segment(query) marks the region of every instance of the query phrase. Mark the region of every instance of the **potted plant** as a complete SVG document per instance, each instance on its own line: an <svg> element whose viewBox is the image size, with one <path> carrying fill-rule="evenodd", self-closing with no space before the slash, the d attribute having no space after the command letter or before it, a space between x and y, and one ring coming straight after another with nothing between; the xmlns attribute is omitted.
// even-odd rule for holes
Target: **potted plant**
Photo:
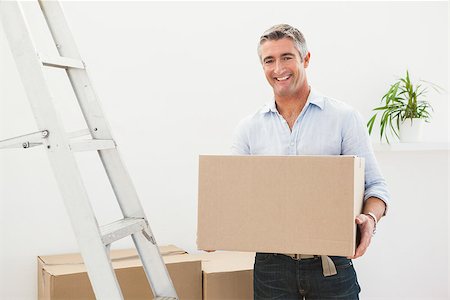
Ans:
<svg viewBox="0 0 450 300"><path fill-rule="evenodd" d="M401 140L401 142L417 142L421 140L421 133L424 122L429 122L433 109L428 101L424 100L426 94L429 90L420 84L414 85L410 79L409 72L406 70L406 77L401 78L391 85L388 91L381 99L382 105L372 110L376 112L366 124L371 135L378 113L382 113L380 123L380 140L384 137L389 145L388 130ZM442 89L436 85L422 80L422 81L430 86L438 92Z"/></svg>

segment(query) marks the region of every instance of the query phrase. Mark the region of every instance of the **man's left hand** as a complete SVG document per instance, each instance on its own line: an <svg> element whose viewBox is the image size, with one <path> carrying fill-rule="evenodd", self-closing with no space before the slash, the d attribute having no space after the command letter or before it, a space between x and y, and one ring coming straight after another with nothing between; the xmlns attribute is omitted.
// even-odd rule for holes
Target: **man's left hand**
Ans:
<svg viewBox="0 0 450 300"><path fill-rule="evenodd" d="M370 244L374 229L375 224L372 218L364 214L361 214L356 217L355 221L358 226L361 235L359 244L355 252L354 256L348 257L350 259L355 259L362 256L366 251L368 247Z"/></svg>

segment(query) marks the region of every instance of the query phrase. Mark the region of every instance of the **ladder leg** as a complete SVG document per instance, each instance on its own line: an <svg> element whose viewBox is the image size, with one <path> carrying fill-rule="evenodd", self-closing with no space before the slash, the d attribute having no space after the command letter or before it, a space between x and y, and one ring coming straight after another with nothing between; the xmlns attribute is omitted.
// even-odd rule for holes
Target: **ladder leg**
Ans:
<svg viewBox="0 0 450 300"><path fill-rule="evenodd" d="M157 245L148 240L148 234L141 233L132 234L132 237L142 261L143 267L153 292L155 298L160 297L171 297L177 299L177 295L173 286L173 284L164 262L161 256Z"/></svg>

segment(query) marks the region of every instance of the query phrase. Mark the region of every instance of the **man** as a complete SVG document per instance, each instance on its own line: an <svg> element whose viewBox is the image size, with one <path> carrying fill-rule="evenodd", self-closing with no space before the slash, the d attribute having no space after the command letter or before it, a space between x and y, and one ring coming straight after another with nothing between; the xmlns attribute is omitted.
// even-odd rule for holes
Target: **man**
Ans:
<svg viewBox="0 0 450 300"><path fill-rule="evenodd" d="M376 228L376 224L386 211L386 204L390 197L384 180L377 165L366 128L359 114L345 103L326 97L311 89L308 84L306 70L309 64L311 56L307 49L306 41L299 30L289 25L281 24L268 29L260 38L258 53L267 81L273 87L274 99L256 113L244 119L238 126L235 133L231 153L238 155L355 155L365 158L366 165L365 176L365 189L363 211L356 219L361 235L359 244L353 257L317 256L304 254L285 254L257 253L255 258L254 273L254 299L359 299L358 295L360 290L351 260L360 257L366 252Z"/></svg>

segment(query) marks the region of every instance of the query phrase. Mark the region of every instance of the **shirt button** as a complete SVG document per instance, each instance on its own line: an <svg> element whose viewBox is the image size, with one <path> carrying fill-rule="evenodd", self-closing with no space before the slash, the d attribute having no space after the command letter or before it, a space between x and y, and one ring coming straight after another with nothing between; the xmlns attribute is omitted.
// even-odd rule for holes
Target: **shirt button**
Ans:
<svg viewBox="0 0 450 300"><path fill-rule="evenodd" d="M291 141L290 146L294 146L294 142L292 142Z"/></svg>

